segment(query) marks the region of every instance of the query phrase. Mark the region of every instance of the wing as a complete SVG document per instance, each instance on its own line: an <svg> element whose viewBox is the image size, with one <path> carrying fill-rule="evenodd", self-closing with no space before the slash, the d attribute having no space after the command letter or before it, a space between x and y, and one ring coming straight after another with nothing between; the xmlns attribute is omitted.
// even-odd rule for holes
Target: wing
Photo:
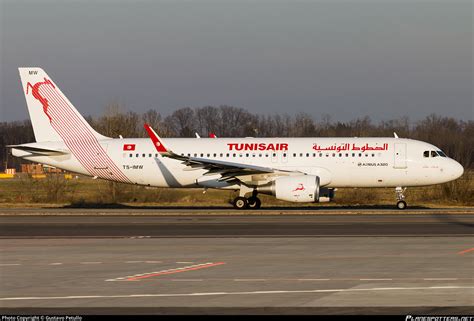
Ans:
<svg viewBox="0 0 474 321"><path fill-rule="evenodd" d="M252 165L218 160L193 157L176 154L164 145L163 142L153 129L146 123L144 126L156 149L160 154L161 156L179 160L189 168L184 170L192 170L203 169L207 170L205 176L210 175L221 174L219 181L234 181L232 180L248 181L250 176L261 175L262 178L266 178L274 176L285 176L295 174L300 172L280 170L273 168ZM250 180L256 180L254 178Z"/></svg>

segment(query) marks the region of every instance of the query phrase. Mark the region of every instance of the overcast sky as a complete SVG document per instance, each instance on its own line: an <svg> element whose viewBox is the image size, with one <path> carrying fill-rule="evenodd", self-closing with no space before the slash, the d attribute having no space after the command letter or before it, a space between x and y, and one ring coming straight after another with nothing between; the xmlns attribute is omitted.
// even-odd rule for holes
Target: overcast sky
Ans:
<svg viewBox="0 0 474 321"><path fill-rule="evenodd" d="M462 119L473 120L473 1L384 0L268 1L179 1L15 1L0 0L0 121L21 120L28 117L17 69L20 65L42 67L83 114L101 115L107 102L118 101L129 110L140 112L153 108L166 115L183 106L231 105L262 114L307 112L317 119L324 114L330 114L333 120L347 121L368 115L375 120L385 120L407 115L414 121L432 113Z"/></svg>

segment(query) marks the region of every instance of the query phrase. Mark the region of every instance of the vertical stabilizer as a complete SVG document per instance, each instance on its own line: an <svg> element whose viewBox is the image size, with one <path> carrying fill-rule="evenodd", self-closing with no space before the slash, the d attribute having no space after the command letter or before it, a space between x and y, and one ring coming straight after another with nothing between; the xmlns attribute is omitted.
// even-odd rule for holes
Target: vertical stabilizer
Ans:
<svg viewBox="0 0 474 321"><path fill-rule="evenodd" d="M79 140L86 140L88 141L108 138L96 132L92 127L91 127L57 86L46 73L43 69L34 67L19 68L20 76L35 137L37 142L54 141Z"/></svg>

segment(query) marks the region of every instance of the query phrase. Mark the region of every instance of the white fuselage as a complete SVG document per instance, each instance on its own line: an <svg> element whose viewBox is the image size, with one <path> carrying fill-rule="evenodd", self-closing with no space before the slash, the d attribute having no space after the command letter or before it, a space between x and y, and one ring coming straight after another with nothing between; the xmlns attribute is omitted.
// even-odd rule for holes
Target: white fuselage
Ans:
<svg viewBox="0 0 474 321"><path fill-rule="evenodd" d="M462 175L463 169L461 165L451 158L439 156L432 157L431 152L440 149L428 143L409 139L393 138L219 138L215 139L179 138L167 138L165 144L177 154L204 159L209 159L241 164L248 164L314 175L321 177L321 186L332 187L378 187L419 186L443 183L453 180ZM13 154L26 159L60 168L69 171L110 180L124 181L123 175L128 183L160 187L203 187L197 183L207 171L203 169L192 169L178 160L165 157L158 154L150 139L138 138L136 139L106 139L93 142L97 154L87 156L94 169L84 166L84 160L63 142L44 142L25 145L66 151L65 155L53 156L38 156L13 148ZM81 142L81 148L87 150L88 142ZM239 187L234 185L217 187L234 189ZM126 145L133 146L133 150L124 150ZM119 174L123 179L116 179ZM107 161L102 160L105 154ZM427 150L430 157L425 156ZM97 150L98 143L101 151Z"/></svg>

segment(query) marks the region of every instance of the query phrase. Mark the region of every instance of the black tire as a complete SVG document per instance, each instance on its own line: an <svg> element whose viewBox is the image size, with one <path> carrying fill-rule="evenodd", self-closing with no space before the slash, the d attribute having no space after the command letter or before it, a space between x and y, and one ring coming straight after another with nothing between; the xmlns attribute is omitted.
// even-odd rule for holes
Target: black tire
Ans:
<svg viewBox="0 0 474 321"><path fill-rule="evenodd" d="M407 205L408 204L404 201L398 201L397 204L397 208L401 210L402 210L406 209Z"/></svg>
<svg viewBox="0 0 474 321"><path fill-rule="evenodd" d="M248 208L248 202L246 198L244 197L237 197L236 199L235 197L233 204L235 209L244 209Z"/></svg>
<svg viewBox="0 0 474 321"><path fill-rule="evenodd" d="M257 197L253 197L253 196L248 198L248 208L253 209L259 209L261 206L261 200Z"/></svg>

